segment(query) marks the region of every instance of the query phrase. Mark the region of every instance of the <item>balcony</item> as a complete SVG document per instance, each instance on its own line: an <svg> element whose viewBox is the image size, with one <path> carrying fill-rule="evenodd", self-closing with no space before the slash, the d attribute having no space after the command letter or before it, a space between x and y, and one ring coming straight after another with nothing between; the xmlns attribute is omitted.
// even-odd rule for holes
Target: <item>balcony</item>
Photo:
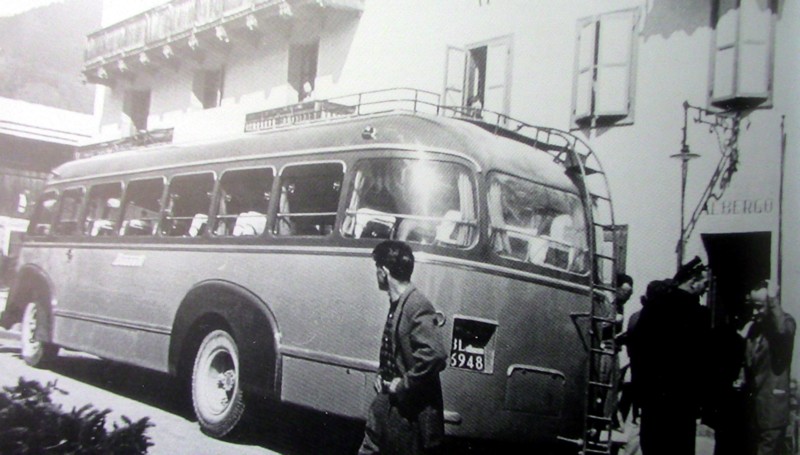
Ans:
<svg viewBox="0 0 800 455"><path fill-rule="evenodd" d="M193 56L208 48L226 48L238 39L244 42L257 43L267 22L280 19L290 21L296 15L333 10L344 11L359 15L364 9L364 0L175 0L88 35L83 72L88 82L113 86L114 80L142 71L178 63L181 56Z"/></svg>

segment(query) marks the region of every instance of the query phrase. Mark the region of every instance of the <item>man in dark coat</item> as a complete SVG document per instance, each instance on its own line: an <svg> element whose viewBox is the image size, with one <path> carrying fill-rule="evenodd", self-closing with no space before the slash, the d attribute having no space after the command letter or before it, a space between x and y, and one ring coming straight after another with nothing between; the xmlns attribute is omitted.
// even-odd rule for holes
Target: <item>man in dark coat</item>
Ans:
<svg viewBox="0 0 800 455"><path fill-rule="evenodd" d="M376 396L368 412L364 438L358 454L406 454L433 453L440 450L444 432L443 403L439 374L447 365L447 355L442 328L432 304L410 281L414 266L414 257L411 248L405 243L391 240L380 243L373 252L379 288L389 294L390 306L382 338L378 376L375 382Z"/></svg>
<svg viewBox="0 0 800 455"><path fill-rule="evenodd" d="M784 453L781 448L789 421L790 382L789 378L796 324L795 320L782 310L779 300L775 297L769 295L766 281L750 292L749 300L752 305L754 321L746 336L745 362L745 386L748 393L749 414L751 418L749 435L751 440L750 455L776 455Z"/></svg>
<svg viewBox="0 0 800 455"><path fill-rule="evenodd" d="M708 350L710 338L710 319L707 309L700 305L700 297L707 289L707 269L697 257L681 267L670 284L644 306L637 324L630 332L628 342L634 386L638 393L642 410L640 436L643 455L695 455L695 443L696 420L699 415L701 400L708 388L704 383L707 379Z"/></svg>

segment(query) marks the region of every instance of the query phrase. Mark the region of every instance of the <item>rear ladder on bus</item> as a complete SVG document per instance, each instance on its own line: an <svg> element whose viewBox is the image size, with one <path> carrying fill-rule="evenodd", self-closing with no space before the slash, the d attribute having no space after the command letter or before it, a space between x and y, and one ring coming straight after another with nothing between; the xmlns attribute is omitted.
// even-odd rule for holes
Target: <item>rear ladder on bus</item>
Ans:
<svg viewBox="0 0 800 455"><path fill-rule="evenodd" d="M580 187L588 214L587 218L591 225L589 240L591 259L590 313L582 315L589 319L589 334L587 346L589 355L585 407L584 438L575 442L581 447L580 453L584 455L610 455L613 449L612 432L614 424L618 375L616 366L617 346L616 338L617 334L616 311L614 304L617 274L620 270L618 257L623 254L622 233L614 223L612 201L607 177L595 152L584 142L572 134L559 130L523 125L528 128L519 128L533 146L546 151L572 175Z"/></svg>

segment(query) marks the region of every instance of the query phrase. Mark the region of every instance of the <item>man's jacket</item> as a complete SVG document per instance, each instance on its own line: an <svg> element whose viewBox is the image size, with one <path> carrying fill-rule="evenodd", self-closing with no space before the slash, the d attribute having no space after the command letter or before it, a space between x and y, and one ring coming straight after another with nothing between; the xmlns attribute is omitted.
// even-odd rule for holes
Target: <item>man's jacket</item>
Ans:
<svg viewBox="0 0 800 455"><path fill-rule="evenodd" d="M755 424L759 430L776 429L787 426L789 419L790 386L789 379L793 343L796 327L795 320L777 305L767 312L762 321L753 325L747 335L745 357L746 384L752 407L751 414L755 419Z"/></svg>
<svg viewBox="0 0 800 455"><path fill-rule="evenodd" d="M442 441L444 429L443 402L439 374L447 365L447 351L444 343L443 328L437 325L437 317L433 305L421 292L411 285L400 297L392 330L394 351L393 358L402 379L395 394L397 406L401 413L410 420L417 419L424 446L429 447L437 445Z"/></svg>

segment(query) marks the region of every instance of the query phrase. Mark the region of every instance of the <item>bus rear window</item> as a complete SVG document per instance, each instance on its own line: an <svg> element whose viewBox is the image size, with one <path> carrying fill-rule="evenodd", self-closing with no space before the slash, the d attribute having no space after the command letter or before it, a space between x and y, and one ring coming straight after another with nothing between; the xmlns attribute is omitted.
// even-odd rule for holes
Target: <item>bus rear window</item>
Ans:
<svg viewBox="0 0 800 455"><path fill-rule="evenodd" d="M33 236L46 236L50 234L52 225L55 219L57 203L57 193L54 191L46 191L38 200L28 233Z"/></svg>
<svg viewBox="0 0 800 455"><path fill-rule="evenodd" d="M587 234L582 203L578 195L500 173L491 173L489 179L490 185L488 203L491 222L493 250L499 255L506 258L578 273L585 273L588 267L587 256Z"/></svg>
<svg viewBox="0 0 800 455"><path fill-rule="evenodd" d="M139 236L154 235L161 211L161 201L164 185L163 178L155 178L131 181L127 188L123 210L122 223L120 233L125 236Z"/></svg>
<svg viewBox="0 0 800 455"><path fill-rule="evenodd" d="M371 159L362 161L358 164L343 229L343 236L355 238L391 238L412 242L462 248L472 245L476 237L477 229L474 189L468 168L455 163L428 160L395 158L397 159Z"/></svg>

